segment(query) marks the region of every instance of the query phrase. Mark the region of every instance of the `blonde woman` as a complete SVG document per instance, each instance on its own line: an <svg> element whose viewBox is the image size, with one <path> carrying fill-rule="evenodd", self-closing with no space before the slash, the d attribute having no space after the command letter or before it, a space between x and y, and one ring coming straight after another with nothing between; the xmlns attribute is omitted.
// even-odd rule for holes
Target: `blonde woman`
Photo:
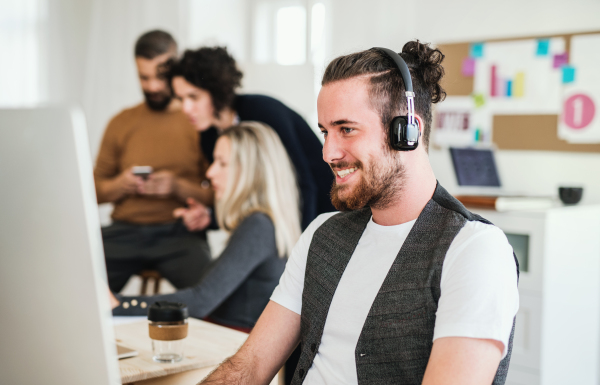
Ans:
<svg viewBox="0 0 600 385"><path fill-rule="evenodd" d="M145 315L150 304L162 300L186 303L192 317L208 319L216 323L246 331L252 328L265 307L284 270L287 258L300 235L299 199L294 172L287 154L277 134L266 125L256 122L244 122L223 131L216 143L214 151L214 161L206 173L215 192L217 219L221 228L231 232L224 252L205 271L196 286L167 295L127 297L117 296L119 304L113 311L113 315Z"/></svg>

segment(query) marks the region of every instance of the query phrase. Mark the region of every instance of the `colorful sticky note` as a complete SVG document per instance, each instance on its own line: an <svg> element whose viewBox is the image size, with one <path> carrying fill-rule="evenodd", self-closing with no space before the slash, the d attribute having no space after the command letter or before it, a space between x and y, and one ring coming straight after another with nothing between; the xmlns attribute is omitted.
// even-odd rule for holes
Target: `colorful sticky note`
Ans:
<svg viewBox="0 0 600 385"><path fill-rule="evenodd" d="M549 53L550 40L548 39L538 39L537 42L537 48L536 55L539 56L547 56Z"/></svg>
<svg viewBox="0 0 600 385"><path fill-rule="evenodd" d="M575 81L575 67L567 65L566 65L562 67L562 82L565 83L571 83Z"/></svg>
<svg viewBox="0 0 600 385"><path fill-rule="evenodd" d="M557 54L553 56L553 68L559 68L563 66L568 64L568 53L564 52L566 53L558 54Z"/></svg>
<svg viewBox="0 0 600 385"><path fill-rule="evenodd" d="M483 57L484 49L484 43L472 43L470 47L470 56L473 58L479 58Z"/></svg>
<svg viewBox="0 0 600 385"><path fill-rule="evenodd" d="M525 74L524 72L520 72L518 73L517 73L514 80L513 89L513 95L516 97L523 97L524 95L525 83Z"/></svg>
<svg viewBox="0 0 600 385"><path fill-rule="evenodd" d="M496 65L492 65L490 69L491 73L490 74L490 83L491 81L490 88L490 96L495 97L493 96L498 96L498 91L497 87L498 83L497 78L497 69Z"/></svg>
<svg viewBox="0 0 600 385"><path fill-rule="evenodd" d="M475 59L471 58L472 57L468 57L463 60L462 65L462 75L466 77L470 77L474 76L475 70L475 63L476 63Z"/></svg>
<svg viewBox="0 0 600 385"><path fill-rule="evenodd" d="M512 90L513 82L511 80L507 80L506 83L506 95L507 97L511 97L512 95Z"/></svg>
<svg viewBox="0 0 600 385"><path fill-rule="evenodd" d="M476 108L479 108L485 105L485 99L484 95L479 93L480 94L476 94L472 95L474 102Z"/></svg>

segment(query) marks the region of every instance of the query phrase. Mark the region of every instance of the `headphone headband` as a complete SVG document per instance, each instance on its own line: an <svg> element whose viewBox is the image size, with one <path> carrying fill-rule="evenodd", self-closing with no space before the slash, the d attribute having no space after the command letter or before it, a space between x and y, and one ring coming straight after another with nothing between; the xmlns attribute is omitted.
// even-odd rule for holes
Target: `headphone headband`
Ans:
<svg viewBox="0 0 600 385"><path fill-rule="evenodd" d="M402 57L397 53L387 48L377 47L374 48L384 52L390 58L395 62L397 66L401 73L402 78L406 89L406 92L410 92L414 94L413 90L412 81L409 69L406 63Z"/></svg>
<svg viewBox="0 0 600 385"><path fill-rule="evenodd" d="M407 101L407 108L408 112L406 117L397 117L393 119L391 129L392 147L402 151L408 151L416 149L418 145L418 140L420 133L418 123L415 119L414 102L414 95L412 80L408 66L402 57L397 53L389 49L380 47L373 48L379 50L393 60L400 72L405 88L405 94Z"/></svg>

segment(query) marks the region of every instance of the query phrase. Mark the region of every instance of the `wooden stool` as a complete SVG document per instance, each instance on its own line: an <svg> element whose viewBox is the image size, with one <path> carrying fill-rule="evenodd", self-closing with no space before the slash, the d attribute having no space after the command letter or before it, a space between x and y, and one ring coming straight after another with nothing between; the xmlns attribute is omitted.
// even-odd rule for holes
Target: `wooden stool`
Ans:
<svg viewBox="0 0 600 385"><path fill-rule="evenodd" d="M139 274L142 280L140 295L147 295L147 290L148 280L153 278L154 282L154 290L153 294L158 294L161 280L162 276L158 271L154 270L142 270Z"/></svg>

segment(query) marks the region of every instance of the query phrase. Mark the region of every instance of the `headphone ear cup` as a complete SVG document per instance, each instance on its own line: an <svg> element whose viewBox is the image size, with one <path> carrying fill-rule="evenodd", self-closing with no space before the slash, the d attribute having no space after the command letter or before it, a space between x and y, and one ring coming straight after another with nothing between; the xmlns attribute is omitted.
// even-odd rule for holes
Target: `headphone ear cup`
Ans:
<svg viewBox="0 0 600 385"><path fill-rule="evenodd" d="M396 116L390 125L390 145L394 150L401 151L411 151L415 149L419 146L419 136L421 136L421 132L419 129L419 125L416 121L415 124L408 124L408 116Z"/></svg>
<svg viewBox="0 0 600 385"><path fill-rule="evenodd" d="M420 134L419 126L417 122L414 124L408 124L408 116L397 116L392 121L389 134L390 144L392 148L398 151L410 151L415 150L418 146Z"/></svg>
<svg viewBox="0 0 600 385"><path fill-rule="evenodd" d="M401 144L403 140L403 135L406 131L406 127L408 123L407 118L403 116L396 116L392 121L390 127L390 131L389 136L390 140L390 144L393 149L400 151L402 150Z"/></svg>

